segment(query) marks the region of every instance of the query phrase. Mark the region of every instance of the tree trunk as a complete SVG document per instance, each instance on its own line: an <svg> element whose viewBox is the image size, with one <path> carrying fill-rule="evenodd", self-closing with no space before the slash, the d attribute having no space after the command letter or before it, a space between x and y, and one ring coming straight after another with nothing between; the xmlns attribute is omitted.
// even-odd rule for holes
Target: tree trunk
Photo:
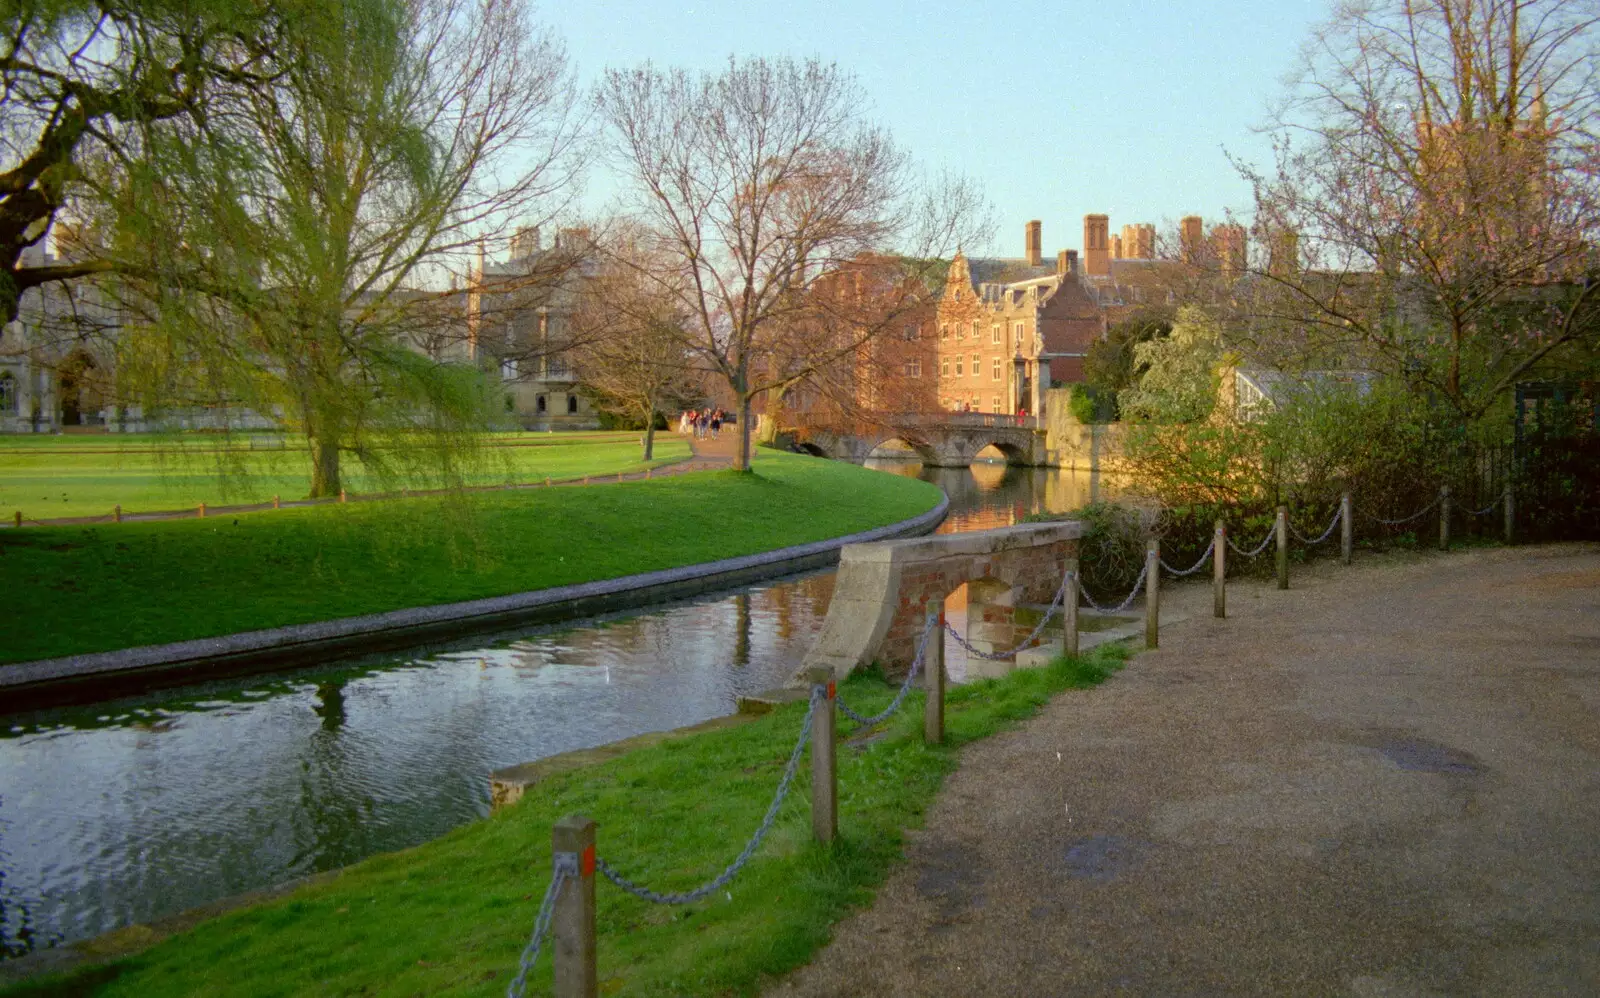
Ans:
<svg viewBox="0 0 1600 998"><path fill-rule="evenodd" d="M318 438L311 438L312 476L310 494L311 498L331 497L337 495L341 489L340 470L340 451L336 442Z"/></svg>
<svg viewBox="0 0 1600 998"><path fill-rule="evenodd" d="M739 445L734 461L734 469L738 471L751 471L752 430L751 421L751 395L742 393L739 398L738 424L739 428Z"/></svg>
<svg viewBox="0 0 1600 998"><path fill-rule="evenodd" d="M643 456L642 460L647 462L653 459L654 418L657 413L652 406L647 415L643 449Z"/></svg>

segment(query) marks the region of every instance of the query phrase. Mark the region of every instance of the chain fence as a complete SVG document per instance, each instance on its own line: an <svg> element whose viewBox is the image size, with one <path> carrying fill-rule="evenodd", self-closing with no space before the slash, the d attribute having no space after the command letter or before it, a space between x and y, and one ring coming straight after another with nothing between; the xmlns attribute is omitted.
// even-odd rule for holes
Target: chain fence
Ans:
<svg viewBox="0 0 1600 998"><path fill-rule="evenodd" d="M869 728L888 718L899 708L912 688L916 677L921 671L930 640L938 625L938 617L930 614L918 643L914 659L905 679L896 695L888 706L876 715L869 717L863 716L848 705L841 695L836 695L836 702L841 712L858 724Z"/></svg>
<svg viewBox="0 0 1600 998"><path fill-rule="evenodd" d="M946 623L945 627L948 632L967 653L989 660L1005 660L1011 658L1019 651L1031 646L1043 631L1047 623L1063 603L1069 584L1076 580L1076 573L1070 570L1066 574L1051 603L1040 620L1031 633L1018 644L1008 651L998 652L986 652L976 648L972 645L950 625Z"/></svg>
<svg viewBox="0 0 1600 998"><path fill-rule="evenodd" d="M1272 528L1257 546L1253 549L1248 551L1233 542L1231 535L1227 537L1228 547L1236 553L1246 558L1253 558L1260 554L1273 540L1276 528Z"/></svg>
<svg viewBox="0 0 1600 998"><path fill-rule="evenodd" d="M1327 540L1338 526L1343 516L1343 508L1335 512L1332 520L1322 534L1315 539L1311 539L1302 534L1296 529L1291 521L1287 522L1288 529L1295 539L1308 546L1315 546Z"/></svg>
<svg viewBox="0 0 1600 998"><path fill-rule="evenodd" d="M809 706L798 737L775 795L760 825L735 860L712 880L690 891L678 893L662 893L636 883L621 875L603 859L596 859L596 868L617 887L644 900L661 904L686 904L703 899L726 885L743 869L772 827L793 783L804 748L809 740L818 703L827 696L823 686L812 686Z"/></svg>
<svg viewBox="0 0 1600 998"><path fill-rule="evenodd" d="M1143 587L1149 568L1148 560L1146 560L1129 594L1121 603L1114 607L1103 606L1096 602L1088 592L1080 586L1080 591L1085 601L1094 609L1103 613L1119 613L1127 609L1137 597Z"/></svg>
<svg viewBox="0 0 1600 998"><path fill-rule="evenodd" d="M1411 515L1397 519L1387 519L1370 514L1365 514L1368 519L1383 525L1393 526L1402 525L1413 521L1428 513L1439 505L1441 499L1437 498L1434 501Z"/></svg>
<svg viewBox="0 0 1600 998"><path fill-rule="evenodd" d="M532 935L520 958L518 972L508 988L508 998L523 998L528 976L536 963L553 917L555 902L566 878L579 876L578 856L574 853L558 853L553 858L553 877L538 911Z"/></svg>
<svg viewBox="0 0 1600 998"><path fill-rule="evenodd" d="M1186 570L1178 570L1167 564L1164 560L1160 560L1161 567L1175 577L1180 578L1192 575L1201 570L1210 559L1215 549L1215 535L1212 540L1195 564Z"/></svg>
<svg viewBox="0 0 1600 998"><path fill-rule="evenodd" d="M1479 510L1466 511L1468 516L1482 516L1488 514L1504 503L1507 499L1509 495L1509 488L1488 505Z"/></svg>

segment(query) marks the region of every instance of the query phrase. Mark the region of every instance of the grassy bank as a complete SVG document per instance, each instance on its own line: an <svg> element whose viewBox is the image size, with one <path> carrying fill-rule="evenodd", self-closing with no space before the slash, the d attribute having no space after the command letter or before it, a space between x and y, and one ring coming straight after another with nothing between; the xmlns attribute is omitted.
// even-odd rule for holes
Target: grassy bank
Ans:
<svg viewBox="0 0 1600 998"><path fill-rule="evenodd" d="M566 814L583 813L598 821L598 853L629 876L662 890L685 890L709 879L734 857L762 818L800 727L805 705L793 704L750 724L673 741L533 786L518 805L421 847L364 861L334 879L266 904L228 914L113 964L4 991L6 998L82 995L158 998L165 996L504 995L549 879L551 824ZM804 765L767 841L724 894L686 907L650 906L601 882L597 887L601 993L609 995L754 994L763 983L808 961L840 918L865 903L900 858L904 829L917 826L943 779L957 765L957 748L1030 716L1055 693L1097 684L1121 665L1123 649L1105 645L1086 656L949 690L946 746L922 744L920 694L912 696L880 736L841 745L838 760L840 842L828 850L810 839L808 775ZM841 683L840 694L860 709L881 710L894 690L869 674ZM528 995L550 993L548 948L529 983ZM841 718L841 737L848 740L855 729Z"/></svg>
<svg viewBox="0 0 1600 998"><path fill-rule="evenodd" d="M456 498L429 497L170 521L0 531L0 568L7 580L7 601L0 613L0 663L181 640L541 589L726 558L844 535L913 517L935 506L940 496L935 486L846 464L764 451L755 462L756 475L717 472L581 487L478 493Z"/></svg>
<svg viewBox="0 0 1600 998"><path fill-rule="evenodd" d="M123 435L0 437L0 516L10 519L17 510L32 519L105 515L118 503L127 512L191 509L202 502L211 505L267 502L276 494L286 500L301 498L309 492L309 458L303 442L262 435L223 437L201 434L177 436ZM470 485L493 485L616 473L643 469L638 432L485 434L467 476ZM351 460L345 468L347 489L353 494L393 490L403 485L414 488L432 487L435 483L422 479L380 481ZM665 432L656 438L654 464L689 457L687 441Z"/></svg>

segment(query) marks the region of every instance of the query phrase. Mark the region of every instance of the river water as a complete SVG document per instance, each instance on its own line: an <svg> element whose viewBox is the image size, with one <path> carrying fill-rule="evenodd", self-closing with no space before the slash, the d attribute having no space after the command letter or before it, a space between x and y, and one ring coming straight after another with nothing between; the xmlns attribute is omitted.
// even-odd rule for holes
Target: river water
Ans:
<svg viewBox="0 0 1600 998"><path fill-rule="evenodd" d="M0 715L0 960L424 842L489 812L488 773L502 767L730 714L738 697L784 684L811 645L825 616L835 577L830 569L650 609L314 669L224 680L87 705ZM1030 512L1077 509L1099 487L1086 474L975 463L970 469L923 469L920 464L878 460L868 465L933 481L952 497L943 533L1012 525ZM951 676L958 679L964 658L949 645Z"/></svg>

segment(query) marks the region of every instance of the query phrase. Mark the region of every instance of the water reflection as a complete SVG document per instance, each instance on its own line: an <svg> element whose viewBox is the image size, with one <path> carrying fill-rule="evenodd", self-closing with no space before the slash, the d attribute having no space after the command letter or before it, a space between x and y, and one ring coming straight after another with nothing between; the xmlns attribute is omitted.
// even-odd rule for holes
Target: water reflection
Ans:
<svg viewBox="0 0 1600 998"><path fill-rule="evenodd" d="M488 811L487 772L504 766L729 714L737 695L761 692L787 680L813 641L831 598L834 576L830 570L574 627L525 631L492 641L295 673L233 679L96 704L19 713L0 718L0 955L13 956L425 841ZM1084 501L1096 486L1059 472L979 464L970 469L927 469L902 461L869 464L936 482L952 497L943 533L1009 525L1038 510L1067 511ZM958 648L947 652L954 673L961 661Z"/></svg>

